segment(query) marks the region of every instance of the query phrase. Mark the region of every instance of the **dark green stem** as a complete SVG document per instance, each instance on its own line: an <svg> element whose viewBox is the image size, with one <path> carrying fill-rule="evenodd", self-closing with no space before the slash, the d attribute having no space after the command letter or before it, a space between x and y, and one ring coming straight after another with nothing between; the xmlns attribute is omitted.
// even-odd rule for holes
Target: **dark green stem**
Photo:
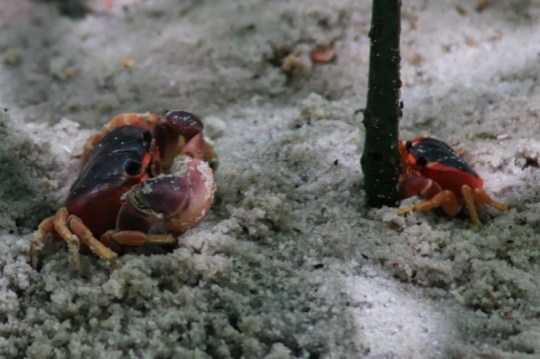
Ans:
<svg viewBox="0 0 540 359"><path fill-rule="evenodd" d="M399 37L400 33L400 14L401 0L373 0L372 23L369 35L371 41L368 91L367 102L363 122L366 131L364 151L361 160L361 164L364 175L364 186L369 207L395 206L399 203L398 192L398 177L400 173L400 156L398 146L398 124L401 116L400 93L401 82L399 73L400 65Z"/></svg>

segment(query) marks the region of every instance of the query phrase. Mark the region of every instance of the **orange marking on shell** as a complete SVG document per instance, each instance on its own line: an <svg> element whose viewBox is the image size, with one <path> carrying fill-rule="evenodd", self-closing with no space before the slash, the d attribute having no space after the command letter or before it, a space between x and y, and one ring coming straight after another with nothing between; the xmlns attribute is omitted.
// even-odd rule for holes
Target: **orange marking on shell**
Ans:
<svg viewBox="0 0 540 359"><path fill-rule="evenodd" d="M115 117L105 124L103 128L103 132L107 133L118 127L129 125L132 125L151 130L156 122L159 120L159 116L148 112L143 114L135 113L127 113L121 114Z"/></svg>

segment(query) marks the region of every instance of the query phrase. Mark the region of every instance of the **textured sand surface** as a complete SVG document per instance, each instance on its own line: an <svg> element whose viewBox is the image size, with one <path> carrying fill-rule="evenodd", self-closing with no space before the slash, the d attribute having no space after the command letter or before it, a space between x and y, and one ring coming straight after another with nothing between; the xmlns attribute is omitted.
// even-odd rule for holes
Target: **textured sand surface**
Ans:
<svg viewBox="0 0 540 359"><path fill-rule="evenodd" d="M88 0L89 14L79 20L60 15L55 2L0 0L0 184L0 358L443 358L540 358L540 191L540 0L412 0L403 2L402 45L403 116L400 136L406 140L426 132L452 145L484 178L487 192L510 207L504 214L488 207L481 214L483 229L474 228L466 213L452 218L429 211L398 218L393 208L366 210L359 161L365 137L360 115L354 113L365 106L369 49L370 1L334 0L212 0ZM84 141L110 118L122 112L158 112L180 108L200 115L220 157L215 205L202 224L178 237L178 248L168 254L121 256L116 270L91 255L82 256L88 278L78 276L63 243L48 243L43 250L41 271L35 271L28 263L31 237L39 222L60 207L76 175ZM313 64L308 55L311 48L333 44L338 58L329 64Z"/></svg>

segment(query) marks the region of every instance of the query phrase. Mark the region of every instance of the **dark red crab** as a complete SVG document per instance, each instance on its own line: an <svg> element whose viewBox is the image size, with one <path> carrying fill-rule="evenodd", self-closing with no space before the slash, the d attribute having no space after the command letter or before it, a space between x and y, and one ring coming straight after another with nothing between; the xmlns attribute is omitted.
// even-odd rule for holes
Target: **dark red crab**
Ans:
<svg viewBox="0 0 540 359"><path fill-rule="evenodd" d="M403 215L413 211L423 211L438 207L442 208L447 214L454 216L459 212L460 202L464 202L473 223L478 226L483 226L478 217L477 212L485 203L501 211L507 210L507 206L492 199L483 189L483 180L452 148L442 141L426 136L421 136L411 141L400 141L401 162L403 170L400 179L400 197L407 198L417 195L423 196L426 200L409 206L398 211L397 215Z"/></svg>
<svg viewBox="0 0 540 359"><path fill-rule="evenodd" d="M70 190L64 206L58 210L54 216L43 220L34 236L31 253L33 267L38 267L38 254L48 233L55 233L66 242L76 268L82 274L83 270L79 255L79 247L81 242L102 259L111 261L128 246L138 246L144 243L159 245L174 244L175 238L169 234L146 234L153 224L161 220L170 232L179 233L197 225L208 212L212 203L215 187L213 172L208 163L215 163L216 157L211 147L202 137L203 124L195 115L184 111L171 111L161 115L128 113L117 116L107 123L101 133L94 135L87 141L82 158L82 168Z"/></svg>

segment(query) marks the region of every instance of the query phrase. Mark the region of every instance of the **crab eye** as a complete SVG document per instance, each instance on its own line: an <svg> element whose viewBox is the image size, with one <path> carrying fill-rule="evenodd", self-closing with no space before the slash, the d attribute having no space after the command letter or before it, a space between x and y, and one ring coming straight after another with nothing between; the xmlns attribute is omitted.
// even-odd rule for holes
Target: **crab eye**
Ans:
<svg viewBox="0 0 540 359"><path fill-rule="evenodd" d="M128 175L133 176L139 175L141 170L142 166L141 162L133 160L128 160L125 165L125 171Z"/></svg>
<svg viewBox="0 0 540 359"><path fill-rule="evenodd" d="M426 166L428 162L427 161L425 157L421 156L419 156L416 160L416 165L422 167Z"/></svg>
<svg viewBox="0 0 540 359"><path fill-rule="evenodd" d="M405 146L406 150L409 151L412 147L412 142L410 141L406 141Z"/></svg>
<svg viewBox="0 0 540 359"><path fill-rule="evenodd" d="M145 146L149 148L150 144L152 141L152 133L150 131L146 130L145 130L142 135L143 137L143 142Z"/></svg>

